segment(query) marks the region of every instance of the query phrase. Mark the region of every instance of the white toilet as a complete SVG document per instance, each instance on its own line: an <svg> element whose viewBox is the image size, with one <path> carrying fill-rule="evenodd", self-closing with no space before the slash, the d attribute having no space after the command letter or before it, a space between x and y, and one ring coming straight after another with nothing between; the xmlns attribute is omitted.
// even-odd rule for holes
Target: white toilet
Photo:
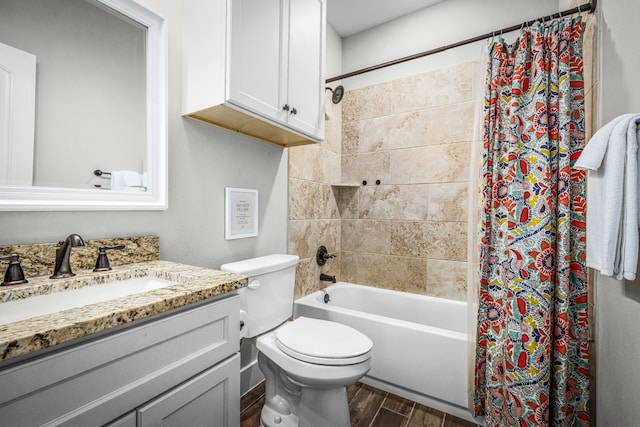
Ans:
<svg viewBox="0 0 640 427"><path fill-rule="evenodd" d="M249 286L240 290L241 300L241 337L249 338L257 336L258 364L266 379L265 403L261 415L261 422L266 427L326 427L347 427L351 426L347 400L346 387L363 377L371 366L372 342L368 337L353 328L335 322L301 317L289 322L293 311L295 271L299 256L276 254L222 265L220 270L249 276Z"/></svg>

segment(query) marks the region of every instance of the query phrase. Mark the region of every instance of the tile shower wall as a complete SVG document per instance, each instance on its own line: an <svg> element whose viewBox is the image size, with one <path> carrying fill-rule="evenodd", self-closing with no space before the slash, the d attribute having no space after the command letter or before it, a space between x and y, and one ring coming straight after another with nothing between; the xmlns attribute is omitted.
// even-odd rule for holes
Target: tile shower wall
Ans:
<svg viewBox="0 0 640 427"><path fill-rule="evenodd" d="M319 278L320 272L340 277L340 256L341 230L340 217L337 205L337 194L330 184L341 182L341 137L342 121L341 112L342 104L332 104L331 99L331 92L327 92L325 111L325 141L320 144L302 146L289 148L289 210L288 233L288 253L300 255L300 262L297 268L295 299L318 290L321 285ZM327 246L328 252L339 255L337 259L330 260L322 267L318 266L315 260L317 248L321 245Z"/></svg>
<svg viewBox="0 0 640 427"><path fill-rule="evenodd" d="M469 62L448 68L424 73L347 92L342 106L342 178L344 182L368 183L356 189L341 189L338 202L341 218L341 280L357 283L466 301L467 203L470 155L475 106L472 83L476 80L477 62Z"/></svg>
<svg viewBox="0 0 640 427"><path fill-rule="evenodd" d="M470 146L473 130L474 102L472 98L477 63L471 62L346 92L342 103L335 105L327 96L325 124L327 140L319 145L290 148L289 156L289 253L300 255L296 281L296 297L308 294L326 285L318 280L320 272L336 275L339 280L429 295L466 300L467 200ZM315 264L315 251L323 243L337 258L320 267ZM360 184L353 187L337 187L335 183Z"/></svg>

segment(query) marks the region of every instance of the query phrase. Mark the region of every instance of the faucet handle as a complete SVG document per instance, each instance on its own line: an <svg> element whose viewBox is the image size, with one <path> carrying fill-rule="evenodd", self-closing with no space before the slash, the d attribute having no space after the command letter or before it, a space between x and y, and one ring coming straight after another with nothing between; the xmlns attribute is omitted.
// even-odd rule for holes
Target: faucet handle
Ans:
<svg viewBox="0 0 640 427"><path fill-rule="evenodd" d="M316 261L319 266L321 266L325 264L328 259L335 258L336 256L337 255L330 254L328 253L327 248L323 245L318 248L316 255Z"/></svg>
<svg viewBox="0 0 640 427"><path fill-rule="evenodd" d="M119 245L107 246L103 246L99 247L98 252L98 256L95 267L93 271L96 272L107 271L111 270L109 262L106 251L109 250L121 250L125 248L125 244L117 244Z"/></svg>
<svg viewBox="0 0 640 427"><path fill-rule="evenodd" d="M23 271L19 261L19 254L11 254L9 255L0 256L0 260L9 260L9 265L5 273L4 280L0 285L1 286L20 284L29 282L25 279Z"/></svg>

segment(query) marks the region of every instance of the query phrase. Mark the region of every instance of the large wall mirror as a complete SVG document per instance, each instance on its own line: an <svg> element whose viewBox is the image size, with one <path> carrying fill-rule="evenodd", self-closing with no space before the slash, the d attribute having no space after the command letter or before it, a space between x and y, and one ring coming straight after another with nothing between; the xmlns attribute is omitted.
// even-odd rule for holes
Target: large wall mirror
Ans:
<svg viewBox="0 0 640 427"><path fill-rule="evenodd" d="M1 0L0 5L0 210L103 210L166 209L167 95L167 25L165 19L132 0Z"/></svg>

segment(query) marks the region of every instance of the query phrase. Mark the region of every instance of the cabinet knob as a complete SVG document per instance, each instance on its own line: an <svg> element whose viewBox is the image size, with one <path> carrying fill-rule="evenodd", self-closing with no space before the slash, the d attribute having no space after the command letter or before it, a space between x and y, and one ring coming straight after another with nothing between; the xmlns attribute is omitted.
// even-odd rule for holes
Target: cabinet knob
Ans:
<svg viewBox="0 0 640 427"><path fill-rule="evenodd" d="M296 108L292 108L290 113L293 115L297 114L297 112Z"/></svg>
<svg viewBox="0 0 640 427"><path fill-rule="evenodd" d="M288 104L285 104L282 109L285 111L289 111L290 107Z"/></svg>

